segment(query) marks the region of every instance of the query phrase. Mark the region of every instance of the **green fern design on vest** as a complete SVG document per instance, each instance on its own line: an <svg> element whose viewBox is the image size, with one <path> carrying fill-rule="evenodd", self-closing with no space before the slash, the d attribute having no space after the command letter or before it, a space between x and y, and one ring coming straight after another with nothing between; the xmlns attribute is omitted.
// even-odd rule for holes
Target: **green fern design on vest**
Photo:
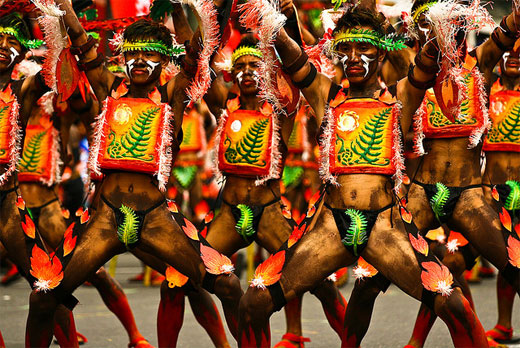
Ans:
<svg viewBox="0 0 520 348"><path fill-rule="evenodd" d="M342 142L340 150L338 153L338 161L344 165L350 165L354 164L363 165L385 166L390 163L390 159L381 157L383 147L380 145L384 142L383 135L384 131L387 126L387 121L392 112L392 108L386 108L376 115L375 115L368 120L359 134L350 145L351 155L344 145L344 140L338 136L337 143ZM356 154L361 158L352 159L352 154Z"/></svg>
<svg viewBox="0 0 520 348"><path fill-rule="evenodd" d="M183 167L179 166L173 168L173 174L176 179L181 186L185 189L188 189L193 181L197 173L198 167L196 166L189 166Z"/></svg>
<svg viewBox="0 0 520 348"><path fill-rule="evenodd" d="M293 126L293 130L291 133L287 143L289 147L294 147L298 146L298 128L300 121L296 121Z"/></svg>
<svg viewBox="0 0 520 348"><path fill-rule="evenodd" d="M520 102L516 102L513 106L510 113L498 124L492 130L489 135L489 142L495 142L506 141L515 143L520 141Z"/></svg>
<svg viewBox="0 0 520 348"><path fill-rule="evenodd" d="M181 145L181 146L189 144L191 140L192 133L193 123L189 122L186 126L185 130L184 128L183 131L183 139Z"/></svg>
<svg viewBox="0 0 520 348"><path fill-rule="evenodd" d="M237 163L263 166L267 163L265 161L257 162L262 152L263 139L270 119L268 118L264 118L257 121L251 125L244 136L239 140L234 149L231 145L231 141L228 136L223 144L228 147L223 155L229 163Z"/></svg>
<svg viewBox="0 0 520 348"><path fill-rule="evenodd" d="M347 246L352 247L355 256L358 256L358 247L364 244L368 241L367 226L367 219L363 213L355 209L346 209L345 214L349 216L351 220L350 225L343 238L342 243Z"/></svg>
<svg viewBox="0 0 520 348"><path fill-rule="evenodd" d="M282 181L285 187L296 186L300 183L302 177L304 172L304 169L300 166L285 166L283 172L282 177Z"/></svg>
<svg viewBox="0 0 520 348"><path fill-rule="evenodd" d="M450 193L449 189L445 185L441 183L435 183L437 191L435 195L430 199L430 204L435 215L438 220L440 220L440 217L443 217L447 214L444 210L445 205L449 199Z"/></svg>
<svg viewBox="0 0 520 348"><path fill-rule="evenodd" d="M47 131L42 131L32 136L27 143L23 150L22 157L19 164L19 170L23 172L30 172L35 173L38 169L38 165L41 155L41 151L42 141Z"/></svg>
<svg viewBox="0 0 520 348"><path fill-rule="evenodd" d="M119 141L115 138L115 133L111 132L108 139L113 139L108 151L110 157L115 158L130 158L139 159L145 161L153 161L153 155L146 153L147 147L150 140L150 135L152 131L152 124L161 109L158 106L144 111L139 114L130 128L127 133L121 136Z"/></svg>
<svg viewBox="0 0 520 348"><path fill-rule="evenodd" d="M508 211L520 210L520 183L516 181L510 180L506 181L506 183L510 188L511 190L508 196L504 205L505 209L510 210Z"/></svg>
<svg viewBox="0 0 520 348"><path fill-rule="evenodd" d="M8 108L8 106L7 105L1 108L0 109L0 122L6 115L6 111ZM3 148L5 149L0 149L0 156L4 156L7 151L7 149Z"/></svg>
<svg viewBox="0 0 520 348"><path fill-rule="evenodd" d="M124 219L123 223L118 226L117 235L120 242L124 244L127 248L133 244L138 243L138 231L139 219L132 208L122 205L119 210L124 214Z"/></svg>
<svg viewBox="0 0 520 348"><path fill-rule="evenodd" d="M250 207L243 204L239 204L235 207L240 210L240 217L235 226L236 231L247 241L249 239L246 237L251 237L255 232L253 225L253 213Z"/></svg>

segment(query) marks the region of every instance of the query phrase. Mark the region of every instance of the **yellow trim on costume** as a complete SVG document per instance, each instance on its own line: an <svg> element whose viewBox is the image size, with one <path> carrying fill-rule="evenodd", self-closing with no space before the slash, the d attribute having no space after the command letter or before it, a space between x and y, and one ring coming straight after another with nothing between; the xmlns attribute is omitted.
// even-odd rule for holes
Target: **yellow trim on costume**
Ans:
<svg viewBox="0 0 520 348"><path fill-rule="evenodd" d="M414 14L413 15L413 22L416 23L417 23L420 16L420 15L429 10L429 9L433 4L437 3L435 0L434 2L430 2L422 5L416 9Z"/></svg>
<svg viewBox="0 0 520 348"><path fill-rule="evenodd" d="M263 58L262 52L257 48L249 46L242 46L234 50L234 51L231 58L232 62L233 66L234 65L236 61L240 58L244 56L249 55L259 58Z"/></svg>

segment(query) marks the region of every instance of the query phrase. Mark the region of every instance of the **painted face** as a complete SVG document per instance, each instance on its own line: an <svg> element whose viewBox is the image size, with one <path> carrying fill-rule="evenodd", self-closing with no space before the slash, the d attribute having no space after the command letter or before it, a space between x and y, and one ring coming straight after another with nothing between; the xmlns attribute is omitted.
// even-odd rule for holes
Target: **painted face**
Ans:
<svg viewBox="0 0 520 348"><path fill-rule="evenodd" d="M512 78L520 77L520 45L515 45L512 51L505 52L502 57L502 59L500 63L501 73L503 76L514 77Z"/></svg>
<svg viewBox="0 0 520 348"><path fill-rule="evenodd" d="M11 68L18 63L23 59L23 48L19 41L13 36L5 33L0 33L0 71Z"/></svg>
<svg viewBox="0 0 520 348"><path fill-rule="evenodd" d="M384 57L376 46L366 42L341 42L336 48L336 52L340 56L340 60L343 66L344 72L350 83L356 84L363 83L376 73L378 68L378 64ZM368 28L362 27L360 29L366 29Z"/></svg>
<svg viewBox="0 0 520 348"><path fill-rule="evenodd" d="M246 55L241 57L237 59L233 67L232 76L233 76L233 80L237 83L239 88L242 95L254 94L258 94L258 85L259 79L258 70L260 58L250 55Z"/></svg>
<svg viewBox="0 0 520 348"><path fill-rule="evenodd" d="M424 45L430 40L431 36L431 29L432 31L431 24L426 20L426 16L423 12L419 17L419 19L416 25L418 30L419 40L421 47Z"/></svg>
<svg viewBox="0 0 520 348"><path fill-rule="evenodd" d="M129 78L131 83L140 84L147 84L159 79L162 70L162 66L161 64L165 59L162 54L154 51L143 51L137 50L135 51L125 52L124 56L125 58L125 70Z"/></svg>

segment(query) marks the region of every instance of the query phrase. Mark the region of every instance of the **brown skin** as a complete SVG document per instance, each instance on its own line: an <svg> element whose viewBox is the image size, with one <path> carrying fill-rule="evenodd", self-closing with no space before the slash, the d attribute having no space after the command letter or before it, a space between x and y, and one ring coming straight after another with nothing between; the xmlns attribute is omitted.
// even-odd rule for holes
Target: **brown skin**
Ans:
<svg viewBox="0 0 520 348"><path fill-rule="evenodd" d="M194 248L186 235L172 219L165 203L153 210L145 217L141 234L140 244L135 248L156 256L164 262L173 266L196 283L201 284L206 272L198 251ZM87 276L93 274L112 256L125 251L125 247L119 241L115 233L116 225L114 211L101 200L96 211L91 218L86 230L79 240L74 253L65 271L60 292L71 293L78 286L84 282ZM114 172L106 175L98 192L116 207L124 204L136 210L145 210L164 198L163 193L159 191L156 180L151 176L137 173L123 172ZM168 63L168 58L156 52L142 51L134 51L125 53L125 61L135 59L133 68L130 72L130 85L127 97L144 98L159 85L160 72ZM52 315L58 299L50 293L45 294L32 292L28 322L27 346L49 345L52 335L52 328L45 324L48 317ZM238 302L242 292L239 285L239 280L234 276L218 276L215 286L215 293L221 298L231 331L235 331L233 319L236 315ZM181 127L186 98L184 90L191 79L182 72L167 84L168 99L174 113L173 133L175 138ZM98 101L106 99L115 76L102 65L86 73ZM65 0L60 0L56 3L66 11L64 22L74 46L79 46L87 42L87 36L80 24L69 2ZM150 76L146 71L145 60L161 63ZM81 60L92 61L98 55L93 47ZM197 53L198 34L193 38L192 45ZM194 63L193 57L187 57L188 62Z"/></svg>
<svg viewBox="0 0 520 348"><path fill-rule="evenodd" d="M340 235L330 209L323 208L319 214L315 228L303 236L301 240L293 247L294 251L286 259L280 284L288 301L310 289L336 269L354 263L358 257L351 254L342 244ZM391 225L391 209L380 214L372 230L367 246L360 256L364 258L404 291L420 301L423 288L420 275L421 271L410 243L405 233L403 224L397 220ZM333 208L353 208L361 210L376 210L384 207L393 202L392 185L390 178L382 175L364 174L338 175L339 186L331 186L325 200ZM343 43L336 48L340 57L348 57L344 67L346 75L350 82L349 97L377 97L381 89L377 77L377 65L384 60L385 54L374 46L366 43ZM262 334L270 337L266 328L268 319L274 307L269 292L250 288L241 300L239 328L241 332L242 346L246 345L243 338L254 333L258 342ZM423 99L424 91L414 88L405 77L397 84L397 98L403 104L401 126L403 130L409 129L413 115ZM333 81L319 73L309 87L302 89L303 94L313 109L320 124L323 119L327 105L327 97ZM453 322L446 313L451 312L459 317L464 300L459 290L455 290L449 301L441 296L435 297L435 311L445 319L448 326L452 326ZM289 64L301 54L301 50L287 35L283 29L279 32L275 45L283 63ZM485 344L482 327L473 313L466 313L472 320L476 334L474 344ZM302 81L310 70L310 63L306 63L302 68L290 77L295 81ZM414 74L418 81L427 81L435 77L415 67ZM362 55L374 59L369 63L368 74L363 67ZM424 57L425 64L434 66L436 62ZM452 334L455 344L460 345L457 334ZM326 245L326 248L318 248L317 245ZM373 29L369 27L361 27L357 29Z"/></svg>

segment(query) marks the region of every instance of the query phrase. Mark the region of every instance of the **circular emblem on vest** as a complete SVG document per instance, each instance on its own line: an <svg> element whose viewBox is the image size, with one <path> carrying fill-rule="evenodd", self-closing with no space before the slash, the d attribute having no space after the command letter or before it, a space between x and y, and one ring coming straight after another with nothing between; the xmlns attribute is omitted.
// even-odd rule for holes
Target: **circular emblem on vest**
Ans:
<svg viewBox="0 0 520 348"><path fill-rule="evenodd" d="M126 124L129 120L132 115L132 111L130 107L126 104L123 104L119 105L114 114L114 120L117 124L122 125Z"/></svg>
<svg viewBox="0 0 520 348"><path fill-rule="evenodd" d="M357 113L353 111L344 111L339 117L337 126L340 131L345 132L350 132L356 129L359 125L359 117Z"/></svg>
<svg viewBox="0 0 520 348"><path fill-rule="evenodd" d="M237 132L241 130L242 124L240 120L234 120L231 125L231 127L230 127L233 132Z"/></svg>

